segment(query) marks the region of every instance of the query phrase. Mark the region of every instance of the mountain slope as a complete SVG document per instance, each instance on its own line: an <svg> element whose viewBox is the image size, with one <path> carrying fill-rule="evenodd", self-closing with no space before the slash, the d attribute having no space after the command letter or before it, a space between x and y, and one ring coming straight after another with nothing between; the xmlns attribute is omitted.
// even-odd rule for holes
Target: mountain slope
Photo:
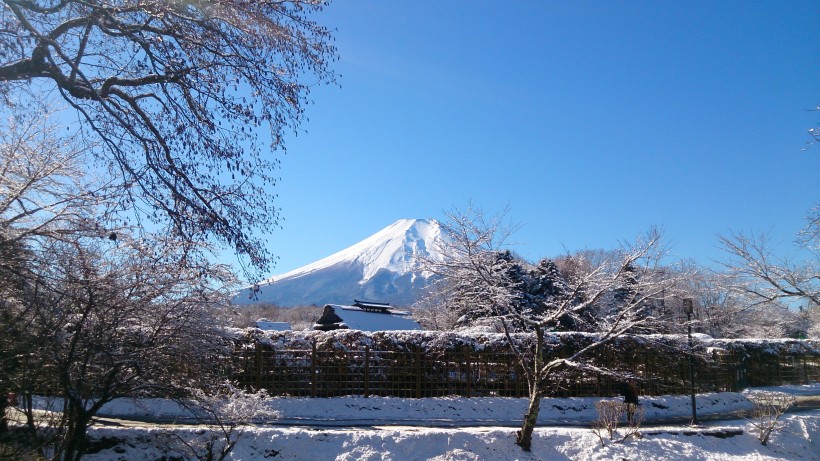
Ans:
<svg viewBox="0 0 820 461"><path fill-rule="evenodd" d="M417 261L418 256L438 258L437 250L442 238L441 227L437 221L420 219L402 219L360 242L337 253L292 271L271 278L260 283L256 299L251 298L249 289L242 290L234 299L234 304L244 304L264 302L288 307L292 306L333 303L347 304L352 303L354 298L387 302L393 305L406 306L415 301L428 283L431 274L422 272Z"/></svg>

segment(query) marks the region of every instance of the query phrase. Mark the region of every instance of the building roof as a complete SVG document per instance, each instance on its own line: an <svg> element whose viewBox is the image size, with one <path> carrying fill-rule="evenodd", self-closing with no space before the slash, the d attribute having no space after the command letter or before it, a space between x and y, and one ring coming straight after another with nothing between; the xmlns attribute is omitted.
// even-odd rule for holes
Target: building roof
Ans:
<svg viewBox="0 0 820 461"><path fill-rule="evenodd" d="M328 330L344 328L355 330L368 331L415 330L423 329L416 321L412 319L409 312L389 308L387 304L381 303L375 303L377 308L369 305L362 307L361 303L357 301L357 305L350 306L333 304L324 306L323 316L314 324L314 329L321 330Z"/></svg>
<svg viewBox="0 0 820 461"><path fill-rule="evenodd" d="M390 303L385 303L366 301L362 301L354 299L353 307L357 307L364 310L368 311L372 311L386 313L390 310Z"/></svg>

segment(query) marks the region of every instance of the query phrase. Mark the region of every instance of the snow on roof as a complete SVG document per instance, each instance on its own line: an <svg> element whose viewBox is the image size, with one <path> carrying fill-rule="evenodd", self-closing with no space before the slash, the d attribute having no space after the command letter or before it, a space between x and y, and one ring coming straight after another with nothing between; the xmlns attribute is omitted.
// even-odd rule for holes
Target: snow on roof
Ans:
<svg viewBox="0 0 820 461"><path fill-rule="evenodd" d="M331 307L336 315L342 319L342 324L353 330L370 331L415 330L422 330L423 328L414 320L410 316L409 312L392 309L387 309L386 313L369 311L363 309L359 307L339 305L328 305L324 307Z"/></svg>
<svg viewBox="0 0 820 461"><path fill-rule="evenodd" d="M287 322L276 322L270 321L266 319L260 319L254 322L256 328L261 330L272 331L288 331L292 329L291 325Z"/></svg>
<svg viewBox="0 0 820 461"><path fill-rule="evenodd" d="M366 301L362 301L354 299L354 303L353 306L361 308L365 310L374 311L386 311L391 308L389 303L376 302Z"/></svg>

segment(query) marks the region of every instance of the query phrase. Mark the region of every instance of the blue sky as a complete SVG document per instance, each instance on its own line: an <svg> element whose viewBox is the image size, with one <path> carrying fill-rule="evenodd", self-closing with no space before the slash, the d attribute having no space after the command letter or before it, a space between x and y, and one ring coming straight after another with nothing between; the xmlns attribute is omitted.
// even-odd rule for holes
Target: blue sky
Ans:
<svg viewBox="0 0 820 461"><path fill-rule="evenodd" d="M335 31L340 86L315 87L302 131L289 138L276 191L285 227L269 233L269 246L280 259L272 274L286 272L346 248L401 218L442 218L445 211L472 203L491 213L510 206L509 218L523 226L514 237L516 251L530 260L585 248L610 248L656 225L663 228L674 255L707 263L721 257L715 235L733 230L770 232L786 253L809 208L820 201L820 145L806 151L807 129L820 122L820 112L809 110L820 104L820 2L813 1L743 2L725 1L631 2L336 0L317 19Z"/></svg>

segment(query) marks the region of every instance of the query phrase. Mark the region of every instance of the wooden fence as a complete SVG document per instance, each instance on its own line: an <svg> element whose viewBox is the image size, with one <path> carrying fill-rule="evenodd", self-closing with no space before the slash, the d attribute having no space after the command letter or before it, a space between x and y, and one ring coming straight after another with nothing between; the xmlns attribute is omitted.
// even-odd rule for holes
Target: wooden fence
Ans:
<svg viewBox="0 0 820 461"><path fill-rule="evenodd" d="M267 390L271 395L317 397L330 397L350 395L403 397L414 398L452 396L475 397L495 396L526 397L528 393L526 376L516 356L512 352L474 351L372 350L367 346L357 350L329 350L318 348L314 342L311 349L274 349L257 346L238 348L232 377L245 387ZM644 349L628 356L604 349L597 354L592 362L600 369L615 370L611 373L583 369L567 369L557 374L552 382L551 397L610 396L619 394L619 385L628 379L636 384L643 395L662 395L685 394L690 392L688 353L673 353ZM769 386L820 382L820 356L809 354L789 354L753 356L728 350L701 353L693 356L697 392L737 391L749 386Z"/></svg>

